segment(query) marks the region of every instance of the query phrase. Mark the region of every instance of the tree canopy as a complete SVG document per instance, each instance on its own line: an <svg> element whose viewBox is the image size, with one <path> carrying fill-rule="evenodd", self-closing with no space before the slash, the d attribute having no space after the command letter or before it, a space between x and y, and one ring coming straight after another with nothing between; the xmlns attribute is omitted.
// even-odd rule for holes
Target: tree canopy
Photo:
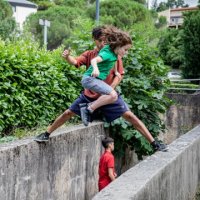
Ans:
<svg viewBox="0 0 200 200"><path fill-rule="evenodd" d="M185 60L184 58L183 76L186 78L200 78L200 64L199 60L200 56L200 10L195 11L184 13L183 33L183 37L184 55Z"/></svg>

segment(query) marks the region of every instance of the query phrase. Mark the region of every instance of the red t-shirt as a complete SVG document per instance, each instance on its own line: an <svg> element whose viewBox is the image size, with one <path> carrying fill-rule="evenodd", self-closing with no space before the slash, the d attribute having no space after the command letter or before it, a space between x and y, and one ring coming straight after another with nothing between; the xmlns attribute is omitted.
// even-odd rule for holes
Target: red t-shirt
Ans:
<svg viewBox="0 0 200 200"><path fill-rule="evenodd" d="M98 53L97 49L93 49L95 50L89 50L85 52L78 57L76 57L77 63L76 67L80 67L81 65L85 65L87 69L91 64L91 60L95 57L96 57ZM121 57L118 56L117 65L117 71L122 75L124 74L124 70L122 61ZM87 89L84 89L84 94L89 97L92 98L96 99L100 96L99 94ZM107 80L103 80L109 85L111 85L115 77L114 69L111 69L110 73L106 79Z"/></svg>
<svg viewBox="0 0 200 200"><path fill-rule="evenodd" d="M99 192L101 190L108 185L111 181L111 180L108 173L108 168L113 168L113 172L115 171L114 168L114 158L113 154L107 151L106 150L102 156L101 156L99 164L99 180L98 184L99 188Z"/></svg>

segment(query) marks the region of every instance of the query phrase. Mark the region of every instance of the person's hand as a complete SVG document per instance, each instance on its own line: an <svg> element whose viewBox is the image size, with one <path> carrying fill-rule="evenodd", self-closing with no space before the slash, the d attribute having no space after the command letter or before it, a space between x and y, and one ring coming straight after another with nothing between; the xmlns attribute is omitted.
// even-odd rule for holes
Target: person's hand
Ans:
<svg viewBox="0 0 200 200"><path fill-rule="evenodd" d="M69 48L63 51L65 52L62 53L62 57L66 59L70 54L71 52L71 48Z"/></svg>
<svg viewBox="0 0 200 200"><path fill-rule="evenodd" d="M117 175L114 171L114 176L116 179Z"/></svg>
<svg viewBox="0 0 200 200"><path fill-rule="evenodd" d="M98 68L93 68L93 70L91 74L91 76L96 77L98 77L100 73Z"/></svg>
<svg viewBox="0 0 200 200"><path fill-rule="evenodd" d="M117 71L116 73L115 71L115 76L117 76L120 80L122 78L121 74Z"/></svg>

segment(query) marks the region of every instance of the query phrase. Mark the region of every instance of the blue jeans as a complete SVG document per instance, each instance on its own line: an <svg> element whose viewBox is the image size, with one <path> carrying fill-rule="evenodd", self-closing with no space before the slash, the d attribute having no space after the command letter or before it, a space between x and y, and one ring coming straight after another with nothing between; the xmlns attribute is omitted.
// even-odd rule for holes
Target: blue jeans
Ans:
<svg viewBox="0 0 200 200"><path fill-rule="evenodd" d="M97 78L89 76L83 76L82 80L81 81L83 87L85 88L93 91L100 94L106 94L106 95L110 94L113 90L114 89L103 81Z"/></svg>

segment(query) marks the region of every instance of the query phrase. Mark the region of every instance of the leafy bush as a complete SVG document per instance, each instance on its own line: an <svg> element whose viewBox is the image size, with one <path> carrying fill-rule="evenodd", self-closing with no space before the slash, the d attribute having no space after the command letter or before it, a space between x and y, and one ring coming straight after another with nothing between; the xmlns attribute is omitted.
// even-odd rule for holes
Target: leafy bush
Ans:
<svg viewBox="0 0 200 200"><path fill-rule="evenodd" d="M58 114L69 106L72 101L76 98L79 93L79 87L81 90L80 77L76 75L80 73L73 67L68 65L61 57L61 53L62 49L60 48L52 52L47 51L43 49L39 49L38 45L30 41L19 40L12 42L6 42L0 41L0 113L1 111L0 120L0 131L6 131L20 126L31 127L53 120Z"/></svg>
<svg viewBox="0 0 200 200"><path fill-rule="evenodd" d="M158 23L156 23L156 27L159 28L160 28L167 25L167 20L165 16L159 16L158 19Z"/></svg>

